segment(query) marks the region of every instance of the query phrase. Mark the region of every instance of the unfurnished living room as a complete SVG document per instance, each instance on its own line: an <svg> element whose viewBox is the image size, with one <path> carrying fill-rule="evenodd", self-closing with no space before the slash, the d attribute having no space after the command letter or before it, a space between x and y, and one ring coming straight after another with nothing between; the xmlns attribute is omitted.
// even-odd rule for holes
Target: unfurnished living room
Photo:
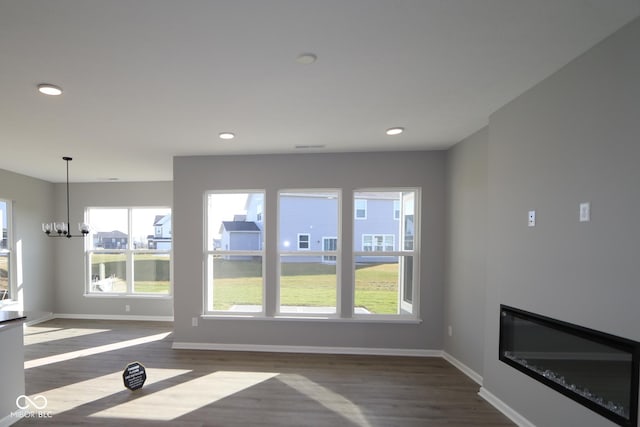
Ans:
<svg viewBox="0 0 640 427"><path fill-rule="evenodd" d="M640 0L183 0L0 0L0 367L0 427L34 425L157 426L535 426L638 427L640 360L640 167Z"/></svg>

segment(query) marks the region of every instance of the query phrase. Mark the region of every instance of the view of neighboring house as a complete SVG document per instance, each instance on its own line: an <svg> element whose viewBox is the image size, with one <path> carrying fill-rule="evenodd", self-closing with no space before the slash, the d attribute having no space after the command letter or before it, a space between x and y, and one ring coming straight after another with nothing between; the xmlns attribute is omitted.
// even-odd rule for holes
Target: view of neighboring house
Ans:
<svg viewBox="0 0 640 427"><path fill-rule="evenodd" d="M128 240L128 236L127 234L117 230L105 232L98 232L93 235L94 242L94 248L103 249L123 249L127 248Z"/></svg>
<svg viewBox="0 0 640 427"><path fill-rule="evenodd" d="M334 194L316 193L293 192L279 194L279 209L281 217L279 233L279 247L281 251L335 251L338 246L337 236L338 224L338 199ZM354 250L366 252L387 252L400 250L400 192L367 192L360 198L356 197L354 201ZM219 232L221 236L220 242L214 242L214 247L218 247L222 250L260 250L263 241L262 232L264 226L262 194L248 196L245 206L246 215L235 215L234 221L222 221ZM336 261L334 256L317 257L325 262ZM367 262L362 257L360 261ZM379 256L375 261L380 262Z"/></svg>
<svg viewBox="0 0 640 427"><path fill-rule="evenodd" d="M360 198L356 195L354 202L354 250L368 252L374 251L381 252L398 251L400 242L400 193L390 192L368 192L365 197Z"/></svg>
<svg viewBox="0 0 640 427"><path fill-rule="evenodd" d="M150 235L147 237L148 245L148 249L165 250L171 250L172 230L171 214L166 215L157 215L154 220L154 235Z"/></svg>
<svg viewBox="0 0 640 427"><path fill-rule="evenodd" d="M335 192L325 193L321 192L315 193L296 192L286 193L282 192L279 198L279 240L278 245L280 251L306 252L311 251L335 251L338 247L338 218L339 200ZM330 255L319 257L288 257L282 260L288 262L335 262L335 256Z"/></svg>
<svg viewBox="0 0 640 427"><path fill-rule="evenodd" d="M219 248L223 250L235 250L239 251L244 250L260 250L262 242L262 231L254 221L247 221L246 215L235 215L233 221L222 221L219 232L221 236L219 244ZM235 255L233 259L239 259Z"/></svg>

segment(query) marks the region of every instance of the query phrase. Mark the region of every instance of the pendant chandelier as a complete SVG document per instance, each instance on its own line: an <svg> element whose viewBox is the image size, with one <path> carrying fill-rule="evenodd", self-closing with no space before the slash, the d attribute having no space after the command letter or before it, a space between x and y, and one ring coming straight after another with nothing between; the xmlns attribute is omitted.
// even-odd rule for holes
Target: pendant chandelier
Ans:
<svg viewBox="0 0 640 427"><path fill-rule="evenodd" d="M62 221L57 221L49 223L42 223L42 229L45 234L50 237L64 237L68 238L77 237L85 237L90 232L90 228L89 224L83 222L78 224L78 228L82 236L76 235L72 235L70 231L70 219L69 212L70 208L69 191L69 162L73 158L65 156L61 158L66 162L66 190L67 212L67 219L66 223Z"/></svg>

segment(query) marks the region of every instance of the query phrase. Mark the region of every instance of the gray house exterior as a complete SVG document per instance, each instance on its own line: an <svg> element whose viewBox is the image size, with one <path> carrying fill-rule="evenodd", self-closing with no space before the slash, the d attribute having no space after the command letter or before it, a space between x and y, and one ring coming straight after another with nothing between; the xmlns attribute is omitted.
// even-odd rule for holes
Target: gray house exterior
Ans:
<svg viewBox="0 0 640 427"><path fill-rule="evenodd" d="M337 249L338 219L338 199L332 195L320 193L316 194L312 193L307 194L301 193L281 193L279 200L280 223L279 228L279 251L322 251L333 250Z"/></svg>
<svg viewBox="0 0 640 427"><path fill-rule="evenodd" d="M241 221L236 220L232 221L223 221L221 227L221 250L252 250L261 250L261 231L255 223L250 221Z"/></svg>
<svg viewBox="0 0 640 427"><path fill-rule="evenodd" d="M154 234L147 237L149 249L164 250L171 250L172 234L172 230L171 213L166 215L157 215L154 220Z"/></svg>
<svg viewBox="0 0 640 427"><path fill-rule="evenodd" d="M114 230L107 232L98 232L94 234L94 248L99 249L126 249L128 242L128 235L118 230Z"/></svg>
<svg viewBox="0 0 640 427"><path fill-rule="evenodd" d="M282 192L279 198L279 209L280 215L278 247L281 252L316 252L333 251L338 248L338 199L335 193L328 192L290 193ZM400 193L385 192L371 193L360 199L356 195L354 214L354 250L359 251L399 251L400 215ZM259 250L263 240L262 235L264 220L262 197L249 196L245 205L246 215L239 215L232 221L222 222L221 231L221 250ZM335 262L335 256L328 255L315 257L287 257L286 262L302 261L307 262ZM377 258L359 257L358 262L377 262L392 261L396 258Z"/></svg>

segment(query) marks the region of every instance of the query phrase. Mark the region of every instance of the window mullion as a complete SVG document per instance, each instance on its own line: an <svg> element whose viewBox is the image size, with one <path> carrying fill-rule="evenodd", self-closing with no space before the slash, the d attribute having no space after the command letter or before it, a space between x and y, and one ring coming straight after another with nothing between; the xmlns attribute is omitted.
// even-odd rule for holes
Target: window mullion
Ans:
<svg viewBox="0 0 640 427"><path fill-rule="evenodd" d="M134 291L134 285L133 281L134 277L134 264L133 260L134 256L132 248L133 233L132 232L132 209L127 209L128 213L127 217L128 223L127 228L128 232L127 233L128 235L126 251L126 270L127 292L132 294Z"/></svg>
<svg viewBox="0 0 640 427"><path fill-rule="evenodd" d="M128 249L127 251L126 262L127 289L127 293L134 293L134 285L133 281L135 272L134 271L134 255L133 251Z"/></svg>

